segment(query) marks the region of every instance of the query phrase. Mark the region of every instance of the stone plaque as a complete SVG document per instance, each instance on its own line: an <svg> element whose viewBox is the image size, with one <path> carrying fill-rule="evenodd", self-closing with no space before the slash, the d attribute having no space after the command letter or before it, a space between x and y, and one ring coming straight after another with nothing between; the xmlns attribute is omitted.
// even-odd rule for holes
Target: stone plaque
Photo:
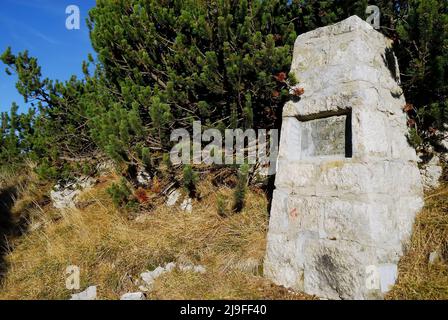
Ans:
<svg viewBox="0 0 448 320"><path fill-rule="evenodd" d="M347 157L351 157L351 127L349 115L340 115L338 116L334 116L306 121L301 122L301 148L303 157L337 156Z"/></svg>

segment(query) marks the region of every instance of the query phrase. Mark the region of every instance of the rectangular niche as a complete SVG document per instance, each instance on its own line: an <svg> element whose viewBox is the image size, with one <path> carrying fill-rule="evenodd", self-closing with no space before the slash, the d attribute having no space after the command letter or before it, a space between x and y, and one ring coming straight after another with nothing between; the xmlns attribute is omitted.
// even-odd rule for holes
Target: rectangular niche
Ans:
<svg viewBox="0 0 448 320"><path fill-rule="evenodd" d="M351 158L352 156L352 140L351 117L351 112L340 114L328 115L309 117L309 116L304 120L299 119L300 123L301 147L301 154L302 158L331 156Z"/></svg>

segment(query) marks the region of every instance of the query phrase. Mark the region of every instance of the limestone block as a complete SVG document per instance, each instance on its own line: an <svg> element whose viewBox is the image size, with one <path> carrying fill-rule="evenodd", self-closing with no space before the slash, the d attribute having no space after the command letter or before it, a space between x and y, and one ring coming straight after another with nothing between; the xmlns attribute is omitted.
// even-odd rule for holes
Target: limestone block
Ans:
<svg viewBox="0 0 448 320"><path fill-rule="evenodd" d="M287 233L288 224L287 205L288 194L280 189L276 189L278 190L274 190L270 218L270 222L269 227L271 233Z"/></svg>
<svg viewBox="0 0 448 320"><path fill-rule="evenodd" d="M299 36L296 42L291 70L306 91L299 101L288 102L284 108L281 138L267 243L267 249L264 267L265 275L277 284L329 299L381 299L396 281L398 261L409 241L415 216L423 206L422 187L415 150L407 143L406 115L401 110L406 101L398 84L399 76L396 59L391 50L391 42L361 19L355 16L334 25L318 29Z"/></svg>
<svg viewBox="0 0 448 320"><path fill-rule="evenodd" d="M375 265L374 254L371 249L348 241L342 243L338 241L324 240L312 241L306 246L305 251L304 288L307 293L331 299L363 299L363 293L366 289L364 284L366 276L365 267L371 265Z"/></svg>
<svg viewBox="0 0 448 320"><path fill-rule="evenodd" d="M276 182L277 187L282 188L294 189L308 185L312 185L316 178L318 173L319 168L314 165L310 164L302 164L300 165L298 161L289 161L285 159L278 159L278 168L276 178L277 184Z"/></svg>
<svg viewBox="0 0 448 320"><path fill-rule="evenodd" d="M282 132L280 140L279 159L284 158L290 160L300 160L300 153L301 155L300 148L301 145L300 140L300 123L296 118L291 117L283 120L282 126ZM287 134L286 137L283 133ZM288 137L288 139L285 138Z"/></svg>

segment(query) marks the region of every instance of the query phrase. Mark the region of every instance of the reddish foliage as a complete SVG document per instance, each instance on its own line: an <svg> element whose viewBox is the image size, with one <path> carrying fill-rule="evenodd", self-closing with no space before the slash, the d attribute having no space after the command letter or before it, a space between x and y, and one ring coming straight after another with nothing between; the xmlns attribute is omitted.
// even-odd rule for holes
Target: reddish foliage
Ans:
<svg viewBox="0 0 448 320"><path fill-rule="evenodd" d="M407 123L408 127L414 127L416 123L417 122L413 119L408 119Z"/></svg>
<svg viewBox="0 0 448 320"><path fill-rule="evenodd" d="M285 72L281 72L279 73L275 76L273 77L279 82L285 82L287 77L286 73Z"/></svg>
<svg viewBox="0 0 448 320"><path fill-rule="evenodd" d="M403 107L403 111L407 113L413 110L414 110L414 106L412 104L408 103Z"/></svg>
<svg viewBox="0 0 448 320"><path fill-rule="evenodd" d="M148 194L147 194L146 190L140 188L136 190L134 195L140 204L142 204L148 202L149 200Z"/></svg>
<svg viewBox="0 0 448 320"><path fill-rule="evenodd" d="M280 94L279 91L275 90L272 94L273 97L275 98L279 97Z"/></svg>
<svg viewBox="0 0 448 320"><path fill-rule="evenodd" d="M293 89L293 95L296 96L300 96L304 94L305 92L304 88L298 87L297 87Z"/></svg>
<svg viewBox="0 0 448 320"><path fill-rule="evenodd" d="M277 41L278 41L282 40L282 36L279 34L275 34L274 36L274 40Z"/></svg>

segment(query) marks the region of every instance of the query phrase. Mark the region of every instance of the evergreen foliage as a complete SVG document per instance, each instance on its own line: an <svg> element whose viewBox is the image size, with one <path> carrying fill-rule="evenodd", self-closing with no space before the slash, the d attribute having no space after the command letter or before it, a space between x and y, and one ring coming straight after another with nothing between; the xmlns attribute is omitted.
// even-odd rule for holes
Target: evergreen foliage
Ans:
<svg viewBox="0 0 448 320"><path fill-rule="evenodd" d="M14 103L9 115L2 114L2 142L0 160L5 164L20 160L26 157L39 163L38 169L44 175L51 177L63 171L67 172L75 168L68 170L66 159L79 159L84 155L90 155L94 149L87 127L88 116L82 102L82 98L88 89L82 81L73 76L69 81L63 83L46 78L42 79L41 69L36 58L30 57L27 51L14 55L9 47L0 58L7 66L6 72L10 75L14 72L18 78L16 85L17 90L23 97L25 101L30 103L31 107L26 114L17 114L18 107Z"/></svg>
<svg viewBox="0 0 448 320"><path fill-rule="evenodd" d="M122 178L119 183L115 183L107 189L107 191L111 198L114 204L118 208L127 208L129 209L138 206L138 203L133 194L130 188L126 179Z"/></svg>
<svg viewBox="0 0 448 320"><path fill-rule="evenodd" d="M402 84L407 99L412 107L405 110L409 114L412 140L418 144L436 144L446 132L447 115L448 21L448 2L440 0L381 0L375 1L357 0L313 1L297 0L122 0L116 1L98 0L88 19L92 44L97 53L97 61L91 56L83 63L84 79L73 77L64 83L43 78L38 61L25 52L14 54L9 47L0 58L7 67L7 74L17 74L17 90L32 106L27 113L19 114L17 105L13 105L10 112L1 114L0 141L0 165L8 165L30 159L38 163L37 171L44 176L56 178L88 169L82 160L103 155L126 167L128 177L133 178L138 166L155 172L161 163L171 170L166 157L172 145L169 140L171 131L176 128L190 128L194 121L200 120L205 128L279 128L281 108L290 97L285 79L290 68L293 44L298 34L339 21L353 14L366 18L365 9L368 4L375 4L381 8L381 31L394 40L394 49L400 65ZM287 82L291 85L300 80L290 76Z"/></svg>
<svg viewBox="0 0 448 320"><path fill-rule="evenodd" d="M236 214L237 213L241 212L244 207L247 190L249 174L249 164L245 164L240 167L238 174L236 187L234 191L234 199L233 210Z"/></svg>
<svg viewBox="0 0 448 320"><path fill-rule="evenodd" d="M186 165L183 170L183 185L185 190L189 193L190 197L195 197L197 196L197 192L196 187L199 180L199 176L198 175L193 169L190 165Z"/></svg>

